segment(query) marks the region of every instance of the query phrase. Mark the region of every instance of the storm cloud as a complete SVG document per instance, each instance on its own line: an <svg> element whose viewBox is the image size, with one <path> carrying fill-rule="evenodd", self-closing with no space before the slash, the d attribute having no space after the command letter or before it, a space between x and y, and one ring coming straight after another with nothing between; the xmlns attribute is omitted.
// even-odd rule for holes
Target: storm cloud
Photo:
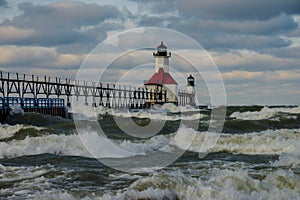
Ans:
<svg viewBox="0 0 300 200"><path fill-rule="evenodd" d="M30 0L24 1L14 0L10 1L0 0L0 8L2 12L0 23L0 60L1 70L10 71L10 70L54 74L58 72L66 75L70 73L75 74L81 63L94 47L111 35L131 28L148 27L156 27L167 28L178 31L189 36L202 45L212 57L223 76L228 92L230 103L249 103L250 98L252 103L261 103L268 102L268 98L276 96L279 102L299 103L299 92L297 92L300 82L300 42L299 38L300 30L300 0L256 0L250 1L226 0L127 0L105 1L106 5L99 1L94 0L62 1L49 0L41 2ZM139 60L125 59L120 63L114 63L125 70L140 62L153 62L152 51L148 57L140 55ZM161 35L170 49L180 47L185 48L185 44L178 40ZM132 44L143 46L145 38L138 38L132 37L123 40L124 45L130 46ZM182 69L183 73L187 73L185 66L179 62L178 67ZM199 59L199 55L190 50L195 59ZM287 100L286 95L280 93L285 91L291 95ZM116 55L111 54L106 59L113 58ZM133 80L138 72L128 79ZM257 94L257 88L260 88L261 94ZM171 63L176 61L174 54ZM96 61L95 70L99 67ZM153 44L154 48L160 41ZM151 68L145 74L151 73Z"/></svg>
<svg viewBox="0 0 300 200"><path fill-rule="evenodd" d="M7 19L0 25L0 29L10 29L15 33L11 35L7 34L1 36L6 38L0 41L3 44L15 44L30 45L35 44L48 46L55 45L61 45L75 43L79 42L82 43L94 42L99 39L104 39L106 36L105 30L103 24L105 20L114 19L121 17L119 9L113 6L109 5L88 4L80 2L73 2L69 1L65 2L59 2L47 5L35 5L31 3L22 3L17 6L23 13L11 19ZM100 27L104 29L96 33L94 30ZM21 34L23 38L19 36Z"/></svg>
<svg viewBox="0 0 300 200"><path fill-rule="evenodd" d="M240 19L238 20L252 19L265 20L281 14L283 13L288 14L300 14L300 1L296 0L263 0L265 1L257 0L248 1L232 0L204 0L200 1L196 0L178 0L178 7L179 11L185 15L190 15L197 16L201 18L218 19L229 19L233 20Z"/></svg>
<svg viewBox="0 0 300 200"><path fill-rule="evenodd" d="M282 35L295 33L298 28L298 24L294 19L292 14L296 14L300 12L300 2L296 0L291 0L285 1L281 0L273 2L269 0L253 2L247 1L229 0L221 1L211 0L198 1L194 0L184 1L179 0L175 1L163 0L165 1L138 1L139 9L138 26L157 26L169 28L185 33L195 39L208 49L261 49L279 47L288 47L292 42L281 37Z"/></svg>
<svg viewBox="0 0 300 200"><path fill-rule="evenodd" d="M0 9L2 7L6 8L8 5L6 0L0 0Z"/></svg>

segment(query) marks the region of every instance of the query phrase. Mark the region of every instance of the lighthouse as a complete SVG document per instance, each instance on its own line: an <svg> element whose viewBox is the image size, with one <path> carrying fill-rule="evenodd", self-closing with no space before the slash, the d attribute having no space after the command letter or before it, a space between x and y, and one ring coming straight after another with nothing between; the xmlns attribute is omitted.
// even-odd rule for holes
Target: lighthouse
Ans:
<svg viewBox="0 0 300 200"><path fill-rule="evenodd" d="M168 102L178 104L177 93L178 84L170 74L169 71L169 58L171 57L171 53L167 51L167 46L164 45L163 41L161 41L161 45L157 46L156 52L153 52L153 56L155 59L155 72L149 80L144 84L146 89L155 91L159 88L167 92L167 96L166 97Z"/></svg>

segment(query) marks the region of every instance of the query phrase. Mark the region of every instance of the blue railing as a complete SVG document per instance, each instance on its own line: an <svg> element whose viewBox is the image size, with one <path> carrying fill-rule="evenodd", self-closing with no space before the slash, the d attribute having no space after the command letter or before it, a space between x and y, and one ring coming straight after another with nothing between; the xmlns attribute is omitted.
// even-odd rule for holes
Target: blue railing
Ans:
<svg viewBox="0 0 300 200"><path fill-rule="evenodd" d="M23 108L65 108L64 99L58 98L29 98L9 97L0 97L0 108L9 108L13 106L14 105L20 105L22 109Z"/></svg>

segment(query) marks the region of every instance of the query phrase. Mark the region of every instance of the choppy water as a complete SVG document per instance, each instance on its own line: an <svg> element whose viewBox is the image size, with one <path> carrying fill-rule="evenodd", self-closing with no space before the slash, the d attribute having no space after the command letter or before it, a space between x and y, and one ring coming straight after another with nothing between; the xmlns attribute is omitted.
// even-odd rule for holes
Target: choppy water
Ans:
<svg viewBox="0 0 300 200"><path fill-rule="evenodd" d="M206 157L200 159L198 152L206 135L210 117L210 110L197 110L189 108L173 109L171 113L151 112L145 111L131 113L119 110L98 109L99 117L88 116L88 111L82 115L79 121L87 126L84 134L88 141L99 149L99 157L108 160L122 163L122 159L133 159L141 155L147 155L156 150L168 145L168 153L185 147L185 142L192 138L193 142L181 157L165 168L158 170L154 167L141 169L134 173L128 173L116 170L106 166L93 157L83 144L77 132L74 121L31 113L10 116L8 120L0 126L0 199L300 199L300 107L283 107L237 106L227 108L227 115L223 130L217 143ZM122 119L131 117L140 126L145 126L151 121L155 123L166 121L164 128L157 134L147 138L137 138L124 133L115 122L116 118ZM108 137L102 139L100 144L93 144L95 136L101 137L94 132L91 122L98 121ZM106 146L109 139L120 147L131 154L125 154L116 160L120 155L109 149L101 150ZM188 123L199 122L198 128L190 128ZM148 161L155 163L155 159Z"/></svg>

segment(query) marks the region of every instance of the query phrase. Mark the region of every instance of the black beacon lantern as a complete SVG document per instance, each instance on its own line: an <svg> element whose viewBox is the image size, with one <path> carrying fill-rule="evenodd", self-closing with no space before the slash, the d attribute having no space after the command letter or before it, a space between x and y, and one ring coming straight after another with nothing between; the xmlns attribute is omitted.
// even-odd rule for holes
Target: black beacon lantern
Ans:
<svg viewBox="0 0 300 200"><path fill-rule="evenodd" d="M157 52L154 52L153 55L156 56L161 57L159 56L164 57L170 57L171 55L170 51L168 56L167 48L166 44L165 46L162 40L161 43L158 47L157 45Z"/></svg>

